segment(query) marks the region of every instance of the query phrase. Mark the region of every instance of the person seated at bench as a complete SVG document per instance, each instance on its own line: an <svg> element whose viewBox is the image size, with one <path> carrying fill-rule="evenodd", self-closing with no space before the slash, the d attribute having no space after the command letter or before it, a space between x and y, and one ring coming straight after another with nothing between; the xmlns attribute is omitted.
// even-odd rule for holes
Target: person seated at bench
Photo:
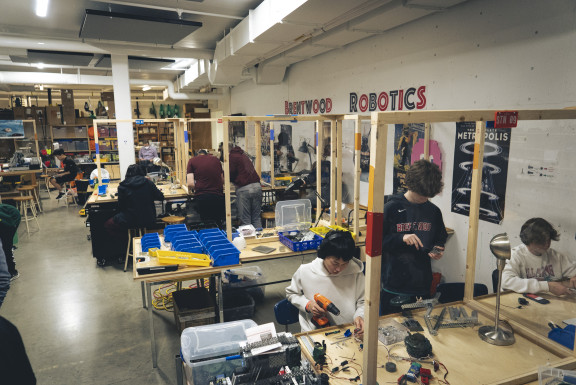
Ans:
<svg viewBox="0 0 576 385"><path fill-rule="evenodd" d="M312 321L313 317L327 316L331 325L354 323L356 336L361 337L363 332L365 277L363 273L363 265L361 261L354 257L356 250L355 243L350 233L346 231L333 230L327 233L318 250L318 257L310 263L301 265L293 276L290 286L286 288L287 299L300 310L299 321L303 332L317 328ZM314 295L318 293L332 301L341 313L337 316L326 311L315 302Z"/></svg>
<svg viewBox="0 0 576 385"><path fill-rule="evenodd" d="M559 233L549 222L542 218L531 218L522 225L520 233L520 238L523 244L512 248L511 259L507 261L502 277L502 288L512 290L518 293L527 293L550 292L556 295L570 294L569 288L576 288L576 260L557 251L551 247L551 241L559 241ZM560 280L569 280L567 285L561 284Z"/></svg>
<svg viewBox="0 0 576 385"><path fill-rule="evenodd" d="M78 173L78 168L76 164L73 159L65 155L64 150L60 149L55 149L53 154L64 166L63 171L59 173L50 179L52 186L57 189L59 193L56 199L61 199L66 194L62 191L63 189L63 185L64 183L73 181L76 177Z"/></svg>

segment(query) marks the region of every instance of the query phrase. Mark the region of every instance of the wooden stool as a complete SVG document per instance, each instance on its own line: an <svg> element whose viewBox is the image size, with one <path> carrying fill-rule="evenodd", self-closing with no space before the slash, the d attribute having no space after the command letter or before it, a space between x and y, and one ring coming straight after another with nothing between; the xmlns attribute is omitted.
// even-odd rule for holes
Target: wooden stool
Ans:
<svg viewBox="0 0 576 385"><path fill-rule="evenodd" d="M165 223L165 225L181 224L185 223L185 217L177 216L169 216L161 218L161 221Z"/></svg>
<svg viewBox="0 0 576 385"><path fill-rule="evenodd" d="M38 208L38 212L42 212L42 210L40 204L39 196L37 190L37 184L32 184L34 185L24 185L17 188L20 192L22 196L32 196L34 199L34 203Z"/></svg>
<svg viewBox="0 0 576 385"><path fill-rule="evenodd" d="M268 228L268 221L270 220L275 221L275 212L262 212L261 214L261 218L265 220L265 227Z"/></svg>
<svg viewBox="0 0 576 385"><path fill-rule="evenodd" d="M52 177L52 176L47 174L43 174L39 176L44 179L44 184L47 192L49 196L49 198L51 198L51 194L49 181Z"/></svg>
<svg viewBox="0 0 576 385"><path fill-rule="evenodd" d="M28 221L35 220L39 231L40 229L37 219L37 214L36 210L33 196L27 195L29 196L20 196L10 198L15 201L26 224L27 230L28 235L30 235L30 231ZM32 217L28 217L28 208L32 213Z"/></svg>
<svg viewBox="0 0 576 385"><path fill-rule="evenodd" d="M130 256L134 255L130 253L130 250L132 243L133 238L138 236L142 237L146 232L146 228L129 228L128 231L128 243L126 252L126 256L124 268L124 272L126 272L128 264L129 256Z"/></svg>

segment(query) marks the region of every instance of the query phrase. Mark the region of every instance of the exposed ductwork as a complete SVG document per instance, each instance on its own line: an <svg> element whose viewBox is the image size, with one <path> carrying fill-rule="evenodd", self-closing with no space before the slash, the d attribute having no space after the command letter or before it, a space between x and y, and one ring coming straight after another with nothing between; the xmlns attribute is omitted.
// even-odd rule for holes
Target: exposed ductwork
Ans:
<svg viewBox="0 0 576 385"><path fill-rule="evenodd" d="M0 72L0 84L48 84L71 85L90 85L111 86L113 83L112 76L102 76L92 75L70 74L46 73L28 72ZM173 82L166 80L155 80L131 79L129 84L136 85L145 85L166 87L165 95L170 99L175 100L219 100L222 96L221 94L207 93L180 93L175 91Z"/></svg>

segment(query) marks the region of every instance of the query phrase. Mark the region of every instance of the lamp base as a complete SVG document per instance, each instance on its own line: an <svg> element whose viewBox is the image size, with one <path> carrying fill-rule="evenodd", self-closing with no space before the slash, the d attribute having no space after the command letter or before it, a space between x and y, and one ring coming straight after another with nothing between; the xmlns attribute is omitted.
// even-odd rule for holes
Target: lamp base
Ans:
<svg viewBox="0 0 576 385"><path fill-rule="evenodd" d="M479 328L478 333L479 337L484 341L491 344L501 346L506 346L514 344L515 340L513 332L507 331L500 328L496 328L493 326L483 326Z"/></svg>

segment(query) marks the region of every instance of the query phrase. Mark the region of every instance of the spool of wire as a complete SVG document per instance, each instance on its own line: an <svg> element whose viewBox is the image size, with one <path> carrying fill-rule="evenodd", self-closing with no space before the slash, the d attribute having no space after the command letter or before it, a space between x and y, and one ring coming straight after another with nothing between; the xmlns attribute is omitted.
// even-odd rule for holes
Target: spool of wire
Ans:
<svg viewBox="0 0 576 385"><path fill-rule="evenodd" d="M422 358L426 357L431 356L432 352L432 347L430 341L423 335L419 333L414 333L407 336L404 340L407 352L411 357L416 358Z"/></svg>

